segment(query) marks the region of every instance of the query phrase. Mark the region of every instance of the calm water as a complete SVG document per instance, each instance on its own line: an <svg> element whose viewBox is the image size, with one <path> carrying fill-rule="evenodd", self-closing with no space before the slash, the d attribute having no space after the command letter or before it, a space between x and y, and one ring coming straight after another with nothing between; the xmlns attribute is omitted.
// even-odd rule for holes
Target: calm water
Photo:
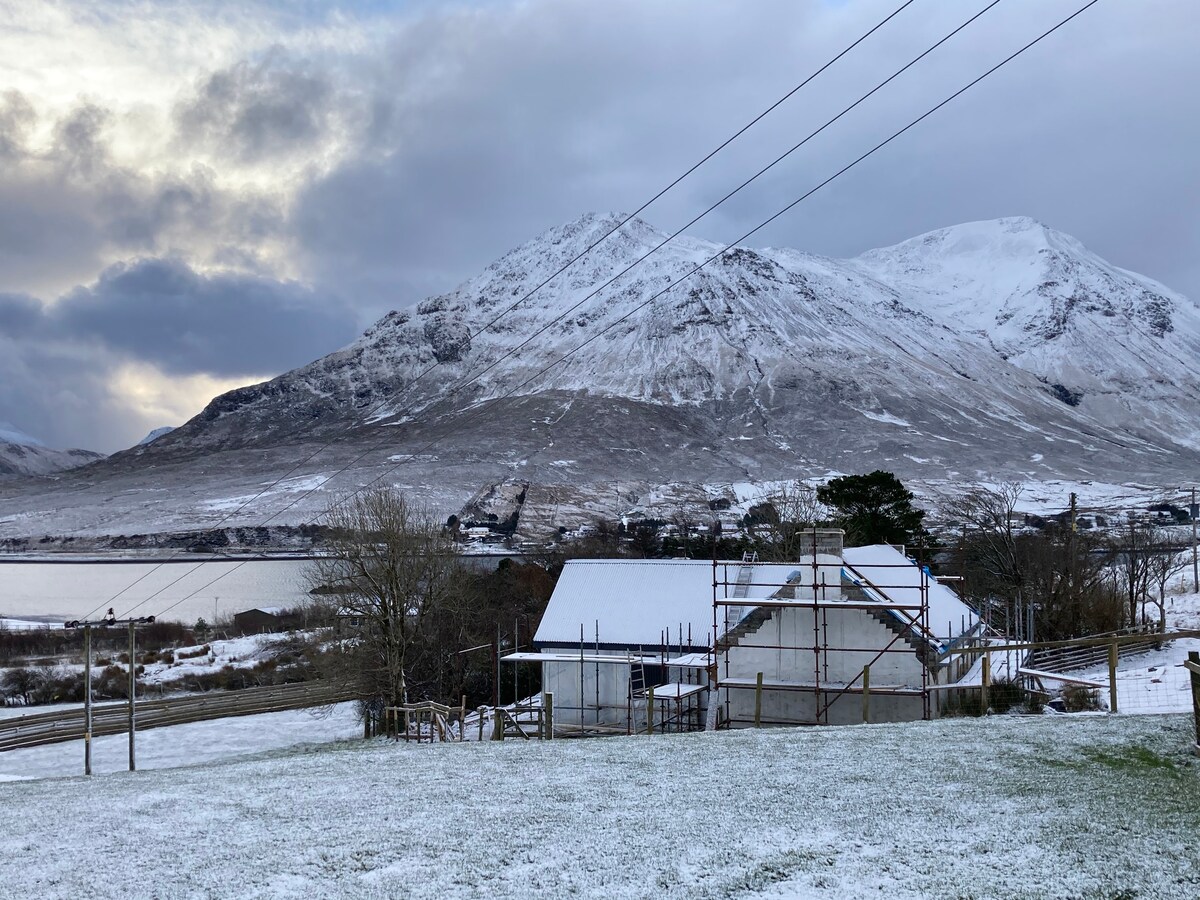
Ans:
<svg viewBox="0 0 1200 900"><path fill-rule="evenodd" d="M306 560L207 561L167 562L156 569L153 562L93 562L89 563L0 561L0 616L80 618L99 608L98 617L111 606L119 617L150 615L193 624L200 617L210 620L254 607L297 605L309 599L307 575L312 563Z"/></svg>

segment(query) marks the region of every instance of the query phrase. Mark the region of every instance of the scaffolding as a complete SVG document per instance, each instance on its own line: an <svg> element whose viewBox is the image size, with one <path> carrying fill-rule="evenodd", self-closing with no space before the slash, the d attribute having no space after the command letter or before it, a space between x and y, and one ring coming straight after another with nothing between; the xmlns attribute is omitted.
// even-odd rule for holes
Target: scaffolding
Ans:
<svg viewBox="0 0 1200 900"><path fill-rule="evenodd" d="M575 625L560 622L539 641L538 652L508 654L503 662L539 664L543 673L542 691L554 695L556 734L638 734L758 725L847 724L865 721L906 721L936 717L940 695L932 687L961 677L970 664L961 651L982 636L983 624L922 566L905 557L902 547L842 548L843 532L817 529L805 533L801 559L790 563L761 562L753 553L732 561L693 562L683 576L633 570L638 583L625 582L621 602L606 610L604 592L590 587L612 573L588 573L590 591L568 596L563 608L574 610L605 609L610 642L604 640L599 619L578 627L577 637L568 637ZM691 617L654 633L654 598L673 584L676 590L666 607ZM632 567L681 565L667 561L630 561ZM945 633L932 622L931 608L938 611ZM642 579L656 587L639 591Z"/></svg>
<svg viewBox="0 0 1200 900"><path fill-rule="evenodd" d="M501 661L513 665L532 663L542 667L543 692L555 695L554 734L558 736L680 732L703 728L704 694L708 688L706 672L709 649L707 632L699 644L695 643L690 626L683 623L661 629L660 643L649 648L610 650L601 639L599 621L595 621L591 640L585 638L582 624L577 652L520 652L505 655Z"/></svg>
<svg viewBox="0 0 1200 900"><path fill-rule="evenodd" d="M870 717L870 697L888 698L875 704L875 720L931 718L930 687L949 641L933 637L930 620L929 589L932 576L921 566L915 586L892 576L900 570L913 572L912 562L853 566L843 558L842 531L813 529L804 558L784 582L750 581L753 563L713 562L713 641L709 661L712 700L719 705L711 727L848 723ZM767 599L743 600L749 588L769 589ZM915 592L913 602L895 602L890 591ZM861 705L845 701L853 695L861 699Z"/></svg>

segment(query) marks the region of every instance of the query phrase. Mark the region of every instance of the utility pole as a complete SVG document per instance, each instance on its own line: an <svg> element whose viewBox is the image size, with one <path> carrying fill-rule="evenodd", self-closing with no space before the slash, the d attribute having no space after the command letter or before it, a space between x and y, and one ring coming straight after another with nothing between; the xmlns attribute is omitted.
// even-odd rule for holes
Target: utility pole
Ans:
<svg viewBox="0 0 1200 900"><path fill-rule="evenodd" d="M1193 591L1200 594L1200 564L1198 560L1197 521L1200 516L1200 509L1197 505L1196 488L1192 488L1191 493L1190 515L1192 527L1193 573Z"/></svg>
<svg viewBox="0 0 1200 900"><path fill-rule="evenodd" d="M92 714L92 626L88 623L84 628L84 666L85 718L84 740L85 744L85 775L89 777L92 773L92 748L91 744L93 727Z"/></svg>
<svg viewBox="0 0 1200 900"><path fill-rule="evenodd" d="M129 771L135 771L136 678L135 639L135 625L154 623L154 616L117 620L111 607L103 619L92 621L75 620L64 623L64 629L84 628L84 711L85 775L90 776L92 771L93 704L92 699L92 626L109 627L126 623L129 628L129 694L128 701L129 749Z"/></svg>
<svg viewBox="0 0 1200 900"><path fill-rule="evenodd" d="M135 621L129 620L128 625L129 648L128 653L128 735L128 767L130 772L136 771L135 737L136 729L136 713L135 709L136 687L136 648Z"/></svg>

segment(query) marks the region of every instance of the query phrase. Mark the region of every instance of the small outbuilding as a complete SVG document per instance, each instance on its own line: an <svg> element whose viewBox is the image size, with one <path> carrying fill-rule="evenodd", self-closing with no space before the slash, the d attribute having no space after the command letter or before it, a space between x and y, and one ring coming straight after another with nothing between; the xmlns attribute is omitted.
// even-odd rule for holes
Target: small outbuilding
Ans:
<svg viewBox="0 0 1200 900"><path fill-rule="evenodd" d="M279 631L289 627L293 624L287 614L287 610L283 607L269 606L249 609L233 614L234 625L244 634L265 633Z"/></svg>

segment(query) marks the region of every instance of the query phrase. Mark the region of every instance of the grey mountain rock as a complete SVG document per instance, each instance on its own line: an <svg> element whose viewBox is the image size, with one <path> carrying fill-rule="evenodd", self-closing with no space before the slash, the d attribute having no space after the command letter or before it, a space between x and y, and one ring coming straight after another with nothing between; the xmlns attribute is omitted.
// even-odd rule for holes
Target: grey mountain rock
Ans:
<svg viewBox="0 0 1200 900"><path fill-rule="evenodd" d="M61 450L49 448L41 441L19 430L8 422L0 422L0 477L9 480L24 476L43 477L88 464L103 458L102 454L80 449Z"/></svg>
<svg viewBox="0 0 1200 900"><path fill-rule="evenodd" d="M228 516L232 525L309 521L338 496L381 478L422 497L441 513L504 522L517 513L523 534L601 514L703 512L714 497L736 493L735 485L883 468L923 484L1002 479L1174 483L1200 470L1200 312L1195 303L1148 279L1109 264L1067 236L1025 217L958 225L843 261L786 249L735 248L691 276L688 272L720 248L693 238L678 239L595 296L591 292L665 237L637 219L527 301L524 295L614 225L617 217L590 215L546 233L506 255L456 290L385 316L352 345L277 378L221 395L188 424L64 478L57 487L18 497L24 513L0 527L58 533L52 522L84 529L209 527ZM0 501L0 519L15 504Z"/></svg>

